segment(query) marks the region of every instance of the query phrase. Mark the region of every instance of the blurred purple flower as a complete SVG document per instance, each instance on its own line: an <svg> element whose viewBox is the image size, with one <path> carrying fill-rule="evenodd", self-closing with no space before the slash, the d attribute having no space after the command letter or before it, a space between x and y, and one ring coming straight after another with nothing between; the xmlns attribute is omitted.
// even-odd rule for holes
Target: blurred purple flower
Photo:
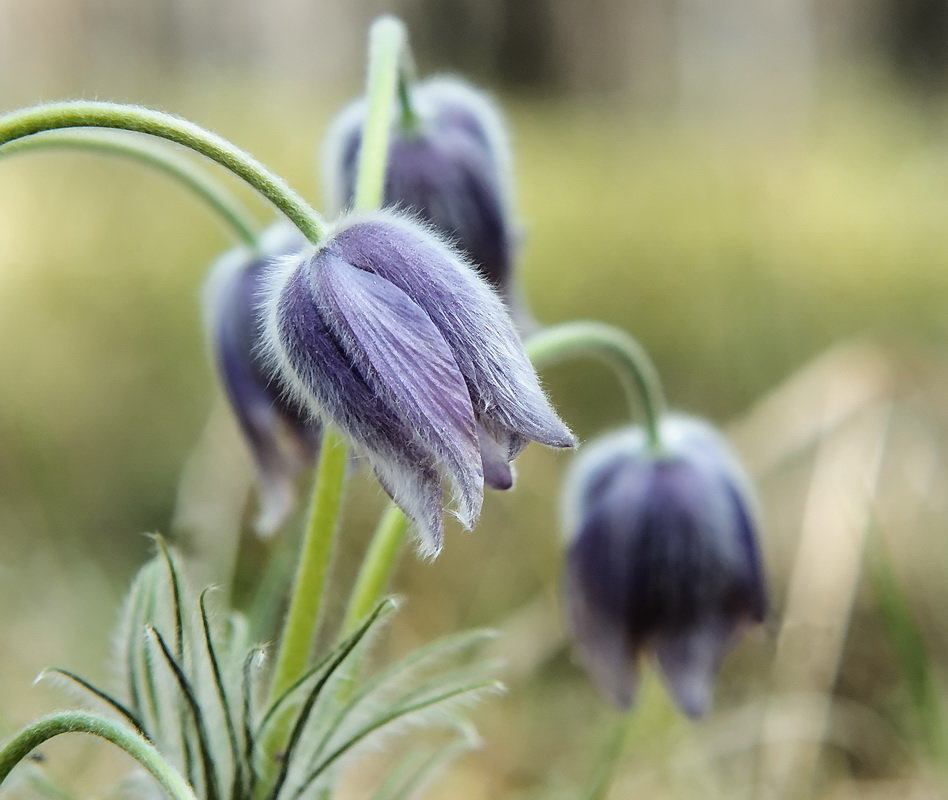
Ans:
<svg viewBox="0 0 948 800"><path fill-rule="evenodd" d="M263 234L258 254L243 247L224 254L212 267L204 289L204 312L207 334L216 367L240 428L250 447L256 470L260 496L257 529L263 535L271 535L282 523L296 502L295 480L300 470L313 461L319 442L319 425L304 407L287 398L273 381L261 355L262 318L260 293L268 267L276 260L302 250L307 240L289 224L276 224Z"/></svg>
<svg viewBox="0 0 948 800"><path fill-rule="evenodd" d="M762 621L766 611L766 596L749 485L726 443L710 426L693 418L671 417L661 422L662 452L651 451L640 428L612 434L587 447L578 458L568 482L567 529L569 538L564 589L569 625L582 660L603 695L619 708L629 708L636 693L639 659L646 651L653 654L675 701L684 713L697 718L710 707L714 678L723 655L731 647L742 624Z"/></svg>
<svg viewBox="0 0 948 800"><path fill-rule="evenodd" d="M511 268L514 233L512 220L511 157L502 117L490 101L481 93L459 79L440 77L413 86L411 98L419 119L417 129L406 129L400 125L393 126L383 205L408 211L454 242L488 282L510 302L512 289ZM343 111L331 127L324 151L324 173L327 177L329 203L339 210L349 207L354 194L357 164L366 104L360 99Z"/></svg>
<svg viewBox="0 0 948 800"><path fill-rule="evenodd" d="M514 480L509 463L532 440L556 447L572 446L574 439L548 402L507 312L495 294L456 253L433 234L389 211L349 217L322 246L273 271L264 336L272 366L295 401L306 404L327 421L340 427L370 463L386 491L416 524L426 551L436 554L443 540L441 469L450 477L461 522L470 527L479 515L485 482L493 488L508 489Z"/></svg>

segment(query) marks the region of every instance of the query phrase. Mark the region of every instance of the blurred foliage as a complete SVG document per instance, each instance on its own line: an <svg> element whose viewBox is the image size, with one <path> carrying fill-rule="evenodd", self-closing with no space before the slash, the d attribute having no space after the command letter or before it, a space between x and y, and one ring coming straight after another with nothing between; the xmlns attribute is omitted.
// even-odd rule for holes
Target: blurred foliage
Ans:
<svg viewBox="0 0 948 800"><path fill-rule="evenodd" d="M900 379L907 393L925 387L930 401L908 413L940 462L946 428L934 398L943 399L948 321L948 151L943 110L845 85L829 87L806 119L739 117L714 123L591 105L511 102L522 231L522 285L537 317L546 322L593 317L622 326L641 339L662 371L672 405L722 421L738 418L766 393L835 343L865 334L910 355ZM28 681L51 662L104 681L104 649L127 581L148 550L142 532L171 528L178 478L217 395L202 340L198 300L203 271L229 241L210 215L175 185L136 166L73 153L50 153L0 161L0 517L0 734L49 707L55 696ZM497 649L510 660L511 695L478 712L487 746L446 777L446 797L549 797L557 784L584 780L608 736L611 720L567 654L558 620L558 483L567 456L532 448L521 459L516 493L489 497L483 522L471 536L450 531L444 555L433 565L406 557L396 587L409 601L385 647L399 653L433 636L473 625L501 625L509 632ZM825 766L826 796L936 795L930 752L913 729L913 689L900 678L904 658L925 658L926 691L942 692L947 624L942 577L947 555L940 539L948 510L918 499L911 533L890 539L882 614L889 628L912 625L911 638L886 637L871 594L859 594L841 669L840 690L877 720L884 746L835 750ZM614 796L732 797L728 787L751 784L752 759L726 759L727 748L756 733L741 722L744 704L763 696L774 631L749 642L726 664L719 693L720 715L695 729L676 717L661 692L649 683L629 735L629 758ZM186 94L151 88L142 99L215 128L263 159L309 197L319 198L314 154L337 99L253 84L238 86L199 82ZM623 400L607 370L585 362L551 369L546 382L565 417L584 438L622 422ZM765 544L779 615L806 491L807 468L796 465L762 477L769 536ZM362 479L350 490L346 534L337 557L339 588L351 574L384 499L376 486ZM60 771L80 786L101 785L102 761L83 743L65 755ZM249 596L268 545L248 543L254 556L242 559L241 585ZM270 212L243 194L265 221ZM899 461L891 480L911 470Z"/></svg>

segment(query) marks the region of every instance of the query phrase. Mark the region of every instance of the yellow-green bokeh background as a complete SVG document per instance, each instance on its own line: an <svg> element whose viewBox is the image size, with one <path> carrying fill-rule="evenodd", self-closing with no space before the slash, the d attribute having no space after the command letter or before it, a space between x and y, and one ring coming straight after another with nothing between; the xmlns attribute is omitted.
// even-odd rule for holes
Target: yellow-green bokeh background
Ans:
<svg viewBox="0 0 948 800"><path fill-rule="evenodd" d="M870 504L895 503L905 528L883 531L894 571L924 642L924 667L938 677L945 662L946 602L945 417L948 335L948 105L936 95L923 101L874 69L827 71L804 112L776 118L749 110L710 118L598 95L500 93L514 135L518 205L524 232L519 276L525 294L541 322L594 317L632 331L653 354L673 406L738 426L760 399L833 347L859 337L892 372L893 417L927 447L891 451ZM171 528L179 476L214 404L217 391L202 337L198 296L206 267L230 242L211 214L169 181L135 165L69 152L0 159L0 733L7 734L33 716L66 703L62 694L30 682L45 665L64 665L107 683L109 635L126 582L149 551L142 532ZM569 655L559 620L559 484L569 456L532 449L521 459L516 493L489 497L481 526L469 535L452 528L443 557L431 565L406 558L395 588L408 600L385 651L397 652L434 635L469 625L495 625L507 630L510 694L477 711L486 746L447 777L443 797L547 797L556 781L583 781L612 720ZM678 718L654 682L648 683L615 796L730 797L754 791L753 725L725 729L739 754L714 755L708 741L717 721L765 698L795 545L808 497L812 452L803 447L788 463L761 475L765 552L774 592L774 619L728 659L719 691L720 716L696 729ZM72 93L137 100L182 114L244 145L318 204L321 192L315 154L332 112L359 87L360 74L322 84L279 75L201 70L167 81L143 69L130 77L44 79L32 94L29 74L8 74L0 96L6 107ZM937 753L914 720L905 665L881 623L876 595L862 582L834 686L838 697L871 719L849 742L825 745L814 797L937 797L948 791ZM592 363L551 369L546 384L564 416L584 440L623 421L623 400L608 372ZM339 551L336 609L384 497L363 479L353 487ZM121 768L91 743L52 748L53 766L91 794ZM908 499L902 477L916 468L920 452L931 460L930 481ZM769 443L742 436L739 442L751 464ZM786 418L821 413L798 396ZM240 189L263 223L272 213ZM845 384L849 361L832 366Z"/></svg>

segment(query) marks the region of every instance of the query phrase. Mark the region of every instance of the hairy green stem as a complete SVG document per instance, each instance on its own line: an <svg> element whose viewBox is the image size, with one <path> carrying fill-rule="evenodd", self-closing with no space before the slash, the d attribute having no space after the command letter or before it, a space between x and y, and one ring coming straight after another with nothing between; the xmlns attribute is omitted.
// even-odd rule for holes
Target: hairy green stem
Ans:
<svg viewBox="0 0 948 800"><path fill-rule="evenodd" d="M325 224L317 213L288 184L251 156L225 139L179 117L137 106L93 101L75 101L42 105L9 113L0 118L0 145L42 132L67 128L108 128L131 131L161 138L180 144L217 162L248 183L288 217L312 243L319 243L325 235Z"/></svg>
<svg viewBox="0 0 948 800"><path fill-rule="evenodd" d="M347 459L346 447L338 431L328 426L323 432L319 460L316 471L313 492L289 606L280 638L277 657L269 689L268 706L282 695L306 670L319 629L322 606L343 497ZM292 718L288 710L276 717L262 743L262 748L267 757L264 767L264 783L257 787L259 793L265 792L270 781L276 778L279 765L279 756L290 733Z"/></svg>
<svg viewBox="0 0 948 800"><path fill-rule="evenodd" d="M646 418L644 422L649 444L655 451L661 448L659 426L666 407L661 382L653 363L642 346L631 336L622 330L603 323L579 321L561 324L541 330L525 343L527 354L538 368L575 356L592 355L603 358L616 370L628 397L633 416L640 406Z"/></svg>
<svg viewBox="0 0 948 800"><path fill-rule="evenodd" d="M371 27L369 37L369 55L367 89L367 113L362 133L353 206L355 210L371 210L379 208L383 202L385 178L392 117L399 81L399 66L407 39L405 28L402 22L394 17L384 16L376 20Z"/></svg>
<svg viewBox="0 0 948 800"><path fill-rule="evenodd" d="M385 593L390 575L401 551L409 525L409 520L397 506L390 504L380 520L369 547L361 564L348 604L342 630L343 635L347 635L356 630L360 623L373 609Z"/></svg>
<svg viewBox="0 0 948 800"><path fill-rule="evenodd" d="M112 743L135 759L152 775L174 800L196 800L193 790L173 767L169 765L154 746L125 726L95 714L77 711L54 714L34 722L8 741L0 750L0 784L4 781L14 767L25 758L37 747L54 737L62 734L78 732L93 735Z"/></svg>
<svg viewBox="0 0 948 800"><path fill-rule="evenodd" d="M53 148L82 150L127 158L156 169L171 177L193 192L217 213L238 239L255 249L258 242L256 222L231 193L197 164L166 146L161 146L142 138L112 135L98 131L72 130L46 132L19 139L0 147L0 157L39 151Z"/></svg>
<svg viewBox="0 0 948 800"><path fill-rule="evenodd" d="M305 671L318 630L321 609L343 493L347 460L346 447L338 431L328 427L323 434L313 493L290 604L284 624L270 689L270 701L279 696Z"/></svg>

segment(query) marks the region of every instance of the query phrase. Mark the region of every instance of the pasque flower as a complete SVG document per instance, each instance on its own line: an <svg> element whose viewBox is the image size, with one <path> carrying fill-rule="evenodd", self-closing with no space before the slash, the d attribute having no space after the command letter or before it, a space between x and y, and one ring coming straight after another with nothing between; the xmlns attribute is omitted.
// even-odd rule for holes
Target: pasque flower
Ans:
<svg viewBox="0 0 948 800"><path fill-rule="evenodd" d="M644 431L637 428L608 435L584 449L568 480L567 513L568 548L564 589L569 625L583 663L606 698L622 709L634 701L641 656L652 653L678 706L691 717L703 714L710 705L714 678L720 661L743 624L763 621L766 599L753 510L747 481L723 439L708 425L693 418L666 417L660 425L662 446L658 451L647 444Z"/></svg>
<svg viewBox="0 0 948 800"><path fill-rule="evenodd" d="M411 102L416 115L410 124L393 124L384 192L384 206L407 210L454 242L483 276L509 300L511 290L511 265L514 233L511 206L511 155L500 114L484 95L459 79L440 77L423 82L411 88ZM329 202L339 210L349 206L354 195L357 165L366 106L364 101L357 101L342 112L333 124L324 149L324 170L328 183Z"/></svg>
<svg viewBox="0 0 948 800"><path fill-rule="evenodd" d="M434 553L442 546L442 472L452 481L459 519L469 527L479 515L485 482L493 488L509 488L513 480L510 463L531 439L553 447L571 447L574 438L547 401L502 301L456 253L433 233L389 211L348 217L323 244L272 271L264 339L274 373L293 398L341 429L369 461L385 490L416 524L426 551Z"/></svg>
<svg viewBox="0 0 948 800"><path fill-rule="evenodd" d="M307 240L291 225L279 222L267 230L261 238L258 252L254 253L245 248L237 248L225 254L212 266L204 291L204 316L210 348L225 392L254 459L260 493L257 528L264 535L273 533L292 508L295 500L295 480L300 469L313 461L319 443L319 424L308 411L286 395L274 381L263 359L261 346L262 324L261 290L268 267L277 259L302 250Z"/></svg>

